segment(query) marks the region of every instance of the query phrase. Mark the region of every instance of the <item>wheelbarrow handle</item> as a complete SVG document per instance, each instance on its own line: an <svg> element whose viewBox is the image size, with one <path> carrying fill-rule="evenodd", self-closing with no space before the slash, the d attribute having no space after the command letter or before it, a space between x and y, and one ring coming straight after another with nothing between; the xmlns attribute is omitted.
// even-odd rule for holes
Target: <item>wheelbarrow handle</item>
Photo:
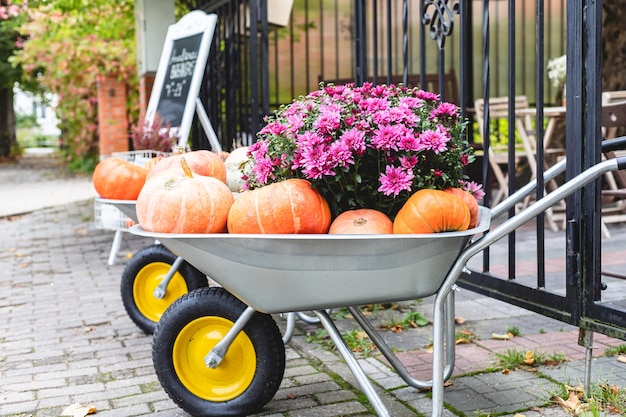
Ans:
<svg viewBox="0 0 626 417"><path fill-rule="evenodd" d="M522 187L505 199L491 210L491 216L492 220L505 213L536 190L537 184L537 179L535 179ZM601 142L602 152L605 153L620 150L626 150L626 136L605 140ZM549 182L565 171L566 167L566 158L563 158L543 173L544 182ZM626 169L626 157L616 157L617 165L618 170Z"/></svg>

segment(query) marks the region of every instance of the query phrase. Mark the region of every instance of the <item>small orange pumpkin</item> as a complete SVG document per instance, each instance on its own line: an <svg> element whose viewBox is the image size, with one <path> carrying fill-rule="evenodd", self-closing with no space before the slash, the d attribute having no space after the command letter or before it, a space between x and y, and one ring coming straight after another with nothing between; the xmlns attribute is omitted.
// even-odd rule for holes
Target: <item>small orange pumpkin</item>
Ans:
<svg viewBox="0 0 626 417"><path fill-rule="evenodd" d="M160 172L173 168L177 169L182 173L180 158L184 158L191 171L197 175L213 177L225 183L226 183L226 167L220 156L213 152L206 150L198 150L185 153L179 153L159 160L150 170L147 177L148 178Z"/></svg>
<svg viewBox="0 0 626 417"><path fill-rule="evenodd" d="M345 211L338 215L330 225L329 234L389 234L393 233L393 223L389 217L384 213L374 209L363 208Z"/></svg>
<svg viewBox="0 0 626 417"><path fill-rule="evenodd" d="M468 230L470 215L467 205L461 198L453 194L439 190L423 189L413 194L400 209L393 223L393 231L397 234L418 234Z"/></svg>
<svg viewBox="0 0 626 417"><path fill-rule="evenodd" d="M171 169L154 175L147 180L137 199L136 206L137 217L143 229L147 231L163 233L220 233L225 232L229 210L234 200L232 193L228 187L222 182L213 177L194 175L181 158L184 167L182 176L179 169Z"/></svg>
<svg viewBox="0 0 626 417"><path fill-rule="evenodd" d="M331 215L328 203L318 191L312 188L309 181L302 179L290 179L271 184L249 191L240 194L231 207L228 219L228 233L279 234L320 234L327 233L331 222Z"/></svg>
<svg viewBox="0 0 626 417"><path fill-rule="evenodd" d="M476 227L478 221L479 211L479 206L477 201L473 194L467 191L460 188L452 187L446 187L443 191L451 193L456 195L460 197L467 205L470 211L470 222L468 228L472 228Z"/></svg>
<svg viewBox="0 0 626 417"><path fill-rule="evenodd" d="M108 157L99 162L96 167L93 174L92 179L94 187L99 196L107 199L124 200L136 200L146 180L147 170L121 158L113 157Z"/></svg>

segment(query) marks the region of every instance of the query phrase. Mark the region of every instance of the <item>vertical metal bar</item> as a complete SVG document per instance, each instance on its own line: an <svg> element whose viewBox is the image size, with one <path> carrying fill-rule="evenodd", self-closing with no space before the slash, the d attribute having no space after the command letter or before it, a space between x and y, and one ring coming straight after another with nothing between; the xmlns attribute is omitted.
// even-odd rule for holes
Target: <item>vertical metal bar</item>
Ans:
<svg viewBox="0 0 626 417"><path fill-rule="evenodd" d="M585 135L584 142L585 148L583 169L593 166L601 160L601 101L602 85L601 81L602 65L602 2L587 0L585 4L585 34L584 45L586 46L584 60L585 80L583 106L586 117ZM585 297L582 312L583 317L589 316L594 306L594 302L601 299L601 206L600 197L601 181L597 180L583 190L583 205L584 211L582 225L583 229L581 234L582 242L581 254L582 262L583 293ZM568 105L570 94L568 89Z"/></svg>
<svg viewBox="0 0 626 417"><path fill-rule="evenodd" d="M536 175L537 179L536 200L543 198L545 188L543 172L544 168L544 90L544 39L545 35L544 14L544 2L540 1L536 5L536 20L536 99L536 129L535 133L536 145ZM536 226L537 244L537 285L540 289L545 287L545 213L541 213L537 218Z"/></svg>
<svg viewBox="0 0 626 417"><path fill-rule="evenodd" d="M408 0L403 0L402 5L402 66L403 70L402 77L402 81L404 85L408 84L409 65L408 44Z"/></svg>
<svg viewBox="0 0 626 417"><path fill-rule="evenodd" d="M355 76L355 83L359 86L363 84L366 74L366 58L365 19L364 0L354 0L355 11L354 16L355 22L354 26L355 46L354 68Z"/></svg>
<svg viewBox="0 0 626 417"><path fill-rule="evenodd" d="M373 82L375 85L379 83L378 77L379 73L378 68L378 62L379 58L378 53L378 18L377 7L378 5L377 0L372 0L372 58L373 56L372 69Z"/></svg>
<svg viewBox="0 0 626 417"><path fill-rule="evenodd" d="M420 41L419 45L420 53L420 61L419 65L420 79L420 89L426 89L426 82L425 78L426 72L426 34L425 25L423 22L419 25L420 29L419 36ZM420 15L423 16L425 9L425 0L420 0Z"/></svg>
<svg viewBox="0 0 626 417"><path fill-rule="evenodd" d="M516 119L515 111L516 107L516 60L516 44L515 40L516 18L515 0L508 0L508 55L507 59L508 65L508 88L507 86L508 96L508 163L507 167L508 177L508 191L510 196L516 189L515 181L516 177L515 155L516 151L515 135ZM508 249L509 253L508 276L509 279L515 279L516 273L516 252L515 248L516 236L515 230L508 237ZM515 215L515 208L511 208L509 215L510 217ZM496 45L496 56L498 49ZM497 36L496 43L498 43Z"/></svg>
<svg viewBox="0 0 626 417"><path fill-rule="evenodd" d="M305 33L305 58L306 66L305 64L306 87L306 92L311 91L310 82L310 69L308 64L310 61L310 49L309 34L308 25L304 25L306 26ZM309 1L305 0L304 4L305 12L305 22L309 22Z"/></svg>
<svg viewBox="0 0 626 417"><path fill-rule="evenodd" d="M482 66L483 97L484 99L483 125L482 131L484 132L483 143L483 152L484 156L483 163L483 184L487 184L486 188L489 192L485 195L484 202L488 208L491 201L490 196L492 176L490 175L490 171L488 159L489 158L490 138L489 120L490 114L489 105L490 91L489 54L490 50L489 33L490 28L489 13L489 0L483 0L483 11L482 34L483 49ZM489 271L490 258L488 248L483 255L483 270Z"/></svg>
<svg viewBox="0 0 626 417"><path fill-rule="evenodd" d="M250 73L250 86L251 90L250 99L250 134L252 135L259 130L258 126L259 102L260 98L259 93L259 59L258 36L258 24L259 18L258 14L260 2L266 0L250 0Z"/></svg>

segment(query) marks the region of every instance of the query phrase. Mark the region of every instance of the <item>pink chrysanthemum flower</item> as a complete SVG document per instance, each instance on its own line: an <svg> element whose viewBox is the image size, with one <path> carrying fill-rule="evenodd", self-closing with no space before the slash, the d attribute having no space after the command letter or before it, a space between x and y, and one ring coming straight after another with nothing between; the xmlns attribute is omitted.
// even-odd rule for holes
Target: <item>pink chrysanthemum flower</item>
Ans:
<svg viewBox="0 0 626 417"><path fill-rule="evenodd" d="M432 150L436 155L447 150L447 144L450 139L449 135L447 135L445 131L441 131L438 127L436 130L429 130L422 133L419 138L420 142L420 148L426 150Z"/></svg>
<svg viewBox="0 0 626 417"><path fill-rule="evenodd" d="M380 179L380 186L377 190L388 196L392 195L395 196L399 195L403 191L410 191L414 175L411 171L406 170L400 167L387 166L384 174L381 174Z"/></svg>

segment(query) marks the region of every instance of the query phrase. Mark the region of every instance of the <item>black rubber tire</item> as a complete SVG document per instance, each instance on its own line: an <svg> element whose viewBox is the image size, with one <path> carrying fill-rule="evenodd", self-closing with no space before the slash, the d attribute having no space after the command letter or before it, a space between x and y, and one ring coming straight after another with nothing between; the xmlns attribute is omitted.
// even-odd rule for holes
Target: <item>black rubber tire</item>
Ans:
<svg viewBox="0 0 626 417"><path fill-rule="evenodd" d="M121 298L126 311L133 322L143 331L147 334L152 334L160 317L174 300L184 293L199 288L205 287L209 285L207 276L184 260L177 271L184 281L183 287L179 289L178 294L168 294L165 303L155 300L154 308L148 313L139 307L135 292L135 285L142 285L143 281L135 282L146 267L158 267L158 277L159 283L162 278L169 270L178 257L160 244L154 244L139 250L129 261L122 274L121 281ZM151 291L155 288L143 289L145 291Z"/></svg>
<svg viewBox="0 0 626 417"><path fill-rule="evenodd" d="M281 383L285 368L285 348L280 331L271 315L255 312L242 331L252 344L253 349L245 350L256 358L256 364L252 371L253 375L250 382L243 385L241 394L223 401L217 401L205 399L191 392L182 381L175 368L174 359L174 348L179 355L176 362L189 369L188 374L197 380L197 386L211 386L210 381L215 375L209 372L219 372L221 364L214 370L203 369L203 362L195 368L188 364L202 360L210 348L204 343L203 348L194 352L201 352L202 357L194 358L185 355L191 348L194 337L198 334L215 328L210 326L204 327L197 333L189 334L189 339L181 335L184 330L198 323L208 323L224 319L234 323L247 306L221 287L208 287L193 291L181 297L169 307L159 322L153 337L152 355L154 367L161 384L171 399L184 410L196 417L211 416L246 416L257 412L274 397ZM224 357L224 365L231 354L230 349ZM236 363L246 362L240 356L236 356ZM220 370L225 374L230 368ZM201 372L207 372L206 380Z"/></svg>

